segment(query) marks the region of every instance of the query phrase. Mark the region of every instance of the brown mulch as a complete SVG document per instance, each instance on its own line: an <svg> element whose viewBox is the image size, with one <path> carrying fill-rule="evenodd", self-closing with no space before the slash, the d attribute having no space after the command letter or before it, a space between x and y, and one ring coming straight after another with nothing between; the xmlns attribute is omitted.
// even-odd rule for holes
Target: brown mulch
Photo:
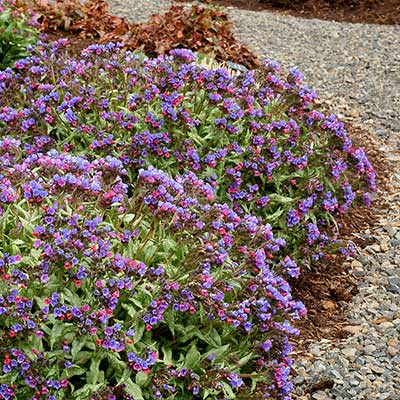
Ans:
<svg viewBox="0 0 400 400"><path fill-rule="evenodd" d="M341 22L395 25L400 24L400 0L327 0L287 1L286 4L279 4L286 2L274 0L202 0L206 3L224 6L229 6L256 11L266 10L309 19L318 19ZM187 1L185 0L176 0L179 1Z"/></svg>
<svg viewBox="0 0 400 400"><path fill-rule="evenodd" d="M350 263L345 261L344 257L340 255L335 255L328 261L318 262L311 271L303 270L299 279L291 282L294 297L300 300L306 305L308 312L307 317L297 323L296 327L300 329L301 333L300 337L294 340L297 353L305 352L310 343L317 340L325 339L332 340L345 338L350 335L348 328L350 324L346 319L345 312L347 305L358 292L356 278L350 274ZM352 209L337 222L342 224L341 233L343 239L351 240L359 248L363 248L373 243L371 241L360 236L355 236L351 234L364 232L378 227L379 215L386 212L388 208L385 194L392 192L388 178L392 170L382 152L378 151L379 144L371 135L359 128L347 123L346 128L355 145L363 147L377 174L378 198L373 204L371 208L363 207Z"/></svg>
<svg viewBox="0 0 400 400"><path fill-rule="evenodd" d="M81 37L76 34L70 32L58 31L51 33L47 33L45 36L45 41L51 42L59 39L64 38L68 39L68 43L67 51L70 56L78 56L82 50L93 44L98 44L100 39L90 38L85 38Z"/></svg>

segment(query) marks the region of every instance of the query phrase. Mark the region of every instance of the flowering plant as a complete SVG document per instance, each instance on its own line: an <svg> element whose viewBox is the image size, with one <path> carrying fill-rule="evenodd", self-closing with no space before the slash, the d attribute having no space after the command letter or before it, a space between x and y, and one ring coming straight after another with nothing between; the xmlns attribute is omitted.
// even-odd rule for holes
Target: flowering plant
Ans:
<svg viewBox="0 0 400 400"><path fill-rule="evenodd" d="M42 154L38 146L25 153L19 140L6 137L0 143L1 164L0 187L1 224L0 293L0 363L3 374L0 380L0 398L37 399L168 398L191 399L193 395L214 398L246 398L251 392L276 394L284 397L292 386L287 380L290 367L288 335L298 333L290 324L305 312L303 305L291 298L289 285L279 274L291 264L274 256L283 244L281 240L274 239L271 228L250 215L240 216L226 205L214 202L214 188L191 173L173 179L155 168L141 169L130 195L124 177L128 174L120 161L112 157L88 159L52 150Z"/></svg>
<svg viewBox="0 0 400 400"><path fill-rule="evenodd" d="M28 138L45 133L48 138L47 148L68 149L79 154L90 149L93 155L111 155L119 159L128 170L127 178L133 183L140 167L154 165L173 174L193 170L198 176L217 183L216 194L218 201L227 202L238 213L254 213L272 225L278 235L287 242L286 251L301 265L308 265L312 259L320 259L338 240L338 228L335 218L344 213L359 198L369 203L369 191L376 190L374 171L362 148L356 148L349 138L343 124L333 115L328 116L314 108L316 94L302 83L301 73L292 68L286 75L279 64L266 61L261 69L232 76L225 68L208 69L197 63L195 55L187 50L173 50L170 56L161 56L152 60L137 54L124 52L118 45L94 45L85 50L80 59L70 59L64 55L65 42L61 41L16 64L17 72L4 72L1 77L0 93L7 93L0 101L0 121L6 132L15 132Z"/></svg>
<svg viewBox="0 0 400 400"><path fill-rule="evenodd" d="M0 399L178 399L207 398L211 399L290 398L290 335L298 334L292 323L306 313L303 305L293 299L286 278L299 276L300 266L319 256L336 237L335 217L346 210L358 196L368 202L368 189L375 190L375 174L362 149L353 146L342 124L333 116L326 116L312 107L315 93L303 85L299 73L292 69L286 77L275 63L268 62L259 70L233 75L223 68L209 69L196 63L195 54L182 49L152 60L139 54L123 52L117 44L89 46L77 60L65 55L65 39L50 45L43 45L29 57L15 63L15 70L0 71L0 369Z"/></svg>

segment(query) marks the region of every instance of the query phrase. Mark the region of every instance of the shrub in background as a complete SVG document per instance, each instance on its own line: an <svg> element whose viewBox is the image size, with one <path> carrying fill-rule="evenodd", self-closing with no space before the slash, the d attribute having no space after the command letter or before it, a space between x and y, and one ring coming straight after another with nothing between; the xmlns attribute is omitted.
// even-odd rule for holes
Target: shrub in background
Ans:
<svg viewBox="0 0 400 400"><path fill-rule="evenodd" d="M108 2L104 0L89 0L85 1L77 0L61 1L43 0L39 2L35 0L18 0L22 10L33 10L41 32L50 33L67 31L77 34L82 38L92 38L102 43L121 41L125 49L135 50L139 49L149 57L167 53L172 49L184 47L207 54L219 60L232 61L253 68L259 66L259 61L249 48L237 42L232 32L232 23L225 12L207 7L200 7L196 5L189 7L173 5L163 14L154 14L149 17L148 21L139 23L130 22L126 19L110 14Z"/></svg>
<svg viewBox="0 0 400 400"><path fill-rule="evenodd" d="M28 46L35 44L38 38L38 30L30 24L27 18L20 15L16 15L12 8L14 3L12 0L0 0L0 70L4 70L8 67L12 67L14 62L19 59L26 57L28 54L27 50Z"/></svg>

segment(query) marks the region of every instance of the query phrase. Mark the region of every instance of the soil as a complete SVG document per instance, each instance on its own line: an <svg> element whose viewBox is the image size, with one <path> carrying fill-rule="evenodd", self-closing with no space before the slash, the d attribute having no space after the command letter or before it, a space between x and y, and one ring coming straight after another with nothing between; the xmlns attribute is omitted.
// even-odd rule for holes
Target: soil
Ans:
<svg viewBox="0 0 400 400"><path fill-rule="evenodd" d="M271 0L201 0L205 3L224 6L229 6L256 11L267 10L274 12L310 19L319 19L332 21L356 23L383 24L395 25L400 24L400 0L313 0L297 1L289 0L285 1ZM176 0L185 2L187 0Z"/></svg>
<svg viewBox="0 0 400 400"><path fill-rule="evenodd" d="M60 30L53 33L48 33L44 35L45 41L54 41L63 38L67 38L69 43L68 48L68 54L71 56L78 56L82 50L93 44L97 44L100 40L97 38L86 38L82 37L77 34L72 33L65 31Z"/></svg>
<svg viewBox="0 0 400 400"><path fill-rule="evenodd" d="M307 351L308 345L314 341L324 339L333 340L346 338L349 334L345 327L349 325L346 319L345 312L354 295L358 294L357 283L357 278L350 273L350 263L345 261L344 256L338 255L316 264L311 271L303 270L299 279L290 282L293 289L293 296L303 302L308 310L307 317L297 323L297 327L301 332L300 336L293 341L296 345L296 351L300 354ZM377 150L379 144L366 132L359 128L347 123L346 128L353 142L357 146L362 145L377 174L377 184L379 192L379 197L373 204L371 208L363 207L352 209L337 222L342 225L341 233L343 240L350 240L359 248L363 248L373 243L373 242L360 236L354 236L353 234L372 230L378 227L379 215L387 212L389 205L385 195L392 192L389 181L384 177L391 175L392 170L382 153Z"/></svg>

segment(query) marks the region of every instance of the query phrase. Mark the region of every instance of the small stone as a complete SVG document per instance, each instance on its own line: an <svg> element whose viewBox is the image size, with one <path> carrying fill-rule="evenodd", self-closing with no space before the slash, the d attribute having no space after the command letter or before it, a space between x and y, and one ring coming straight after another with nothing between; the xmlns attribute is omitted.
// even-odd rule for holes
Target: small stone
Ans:
<svg viewBox="0 0 400 400"><path fill-rule="evenodd" d="M386 393L382 393L378 395L378 400L394 400L396 395L390 394L392 393L384 392Z"/></svg>
<svg viewBox="0 0 400 400"><path fill-rule="evenodd" d="M364 276L365 275L365 271L362 269L353 269L352 273L356 278L360 278Z"/></svg>
<svg viewBox="0 0 400 400"><path fill-rule="evenodd" d="M314 346L310 349L310 353L316 357L322 356L321 355L321 351L319 347L318 346Z"/></svg>
<svg viewBox="0 0 400 400"><path fill-rule="evenodd" d="M320 362L316 362L314 366L314 373L316 374L320 374L326 371L326 365L325 367L324 363Z"/></svg>
<svg viewBox="0 0 400 400"><path fill-rule="evenodd" d="M363 349L365 353L370 354L374 353L376 350L376 346L374 345L368 345L363 348Z"/></svg>
<svg viewBox="0 0 400 400"><path fill-rule="evenodd" d="M341 352L345 355L349 357L355 357L356 351L357 350L353 347L347 347L341 350Z"/></svg>
<svg viewBox="0 0 400 400"><path fill-rule="evenodd" d="M369 368L371 368L371 370L377 374L383 374L384 370L385 369L378 366L373 365Z"/></svg>
<svg viewBox="0 0 400 400"><path fill-rule="evenodd" d="M396 233L396 230L394 229L395 228L389 225L387 225L383 227L386 231L390 237L394 237Z"/></svg>
<svg viewBox="0 0 400 400"><path fill-rule="evenodd" d="M325 392L321 391L317 391L319 392L315 392L312 396L311 399L316 400L330 400L330 399Z"/></svg>
<svg viewBox="0 0 400 400"><path fill-rule="evenodd" d="M395 355L397 356L393 357L392 362L393 364L400 365L400 355Z"/></svg>
<svg viewBox="0 0 400 400"><path fill-rule="evenodd" d="M388 284L386 287L389 292L394 293L400 293L400 286L395 285L391 284Z"/></svg>
<svg viewBox="0 0 400 400"><path fill-rule="evenodd" d="M378 253L382 250L381 249L380 245L376 244L372 245L371 245L366 248L367 250L371 250L376 253Z"/></svg>
<svg viewBox="0 0 400 400"><path fill-rule="evenodd" d="M368 265L370 264L370 260L369 256L364 254L359 254L357 258L359 262L363 265Z"/></svg>
<svg viewBox="0 0 400 400"><path fill-rule="evenodd" d="M399 350L397 348L393 347L388 347L388 350L387 351L390 356L395 357L399 352Z"/></svg>
<svg viewBox="0 0 400 400"><path fill-rule="evenodd" d="M393 323L389 321L388 321L386 322L385 322L379 325L378 328L379 331L383 332L393 327Z"/></svg>
<svg viewBox="0 0 400 400"><path fill-rule="evenodd" d="M296 376L292 381L294 385L299 385L303 383L304 383L305 380L304 377L300 376Z"/></svg>
<svg viewBox="0 0 400 400"><path fill-rule="evenodd" d="M383 242L382 244L381 242L380 248L382 252L385 252L389 250L389 246L387 242Z"/></svg>
<svg viewBox="0 0 400 400"><path fill-rule="evenodd" d="M396 277L389 277L388 280L389 284L396 285L400 287L400 278Z"/></svg>
<svg viewBox="0 0 400 400"><path fill-rule="evenodd" d="M351 267L354 268L358 269L363 268L363 264L361 262L357 260L353 260L351 263Z"/></svg>
<svg viewBox="0 0 400 400"><path fill-rule="evenodd" d="M362 328L360 325L348 325L343 327L343 331L347 332L351 334L356 334L360 333L360 332Z"/></svg>

